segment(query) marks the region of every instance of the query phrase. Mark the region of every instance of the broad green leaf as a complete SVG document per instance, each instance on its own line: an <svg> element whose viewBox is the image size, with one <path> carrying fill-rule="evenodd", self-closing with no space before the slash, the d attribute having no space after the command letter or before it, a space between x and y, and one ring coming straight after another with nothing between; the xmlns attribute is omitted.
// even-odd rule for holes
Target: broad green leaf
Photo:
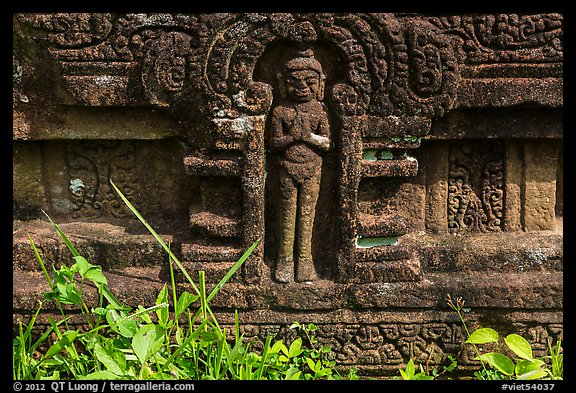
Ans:
<svg viewBox="0 0 576 393"><path fill-rule="evenodd" d="M514 375L515 367L514 363L511 359L504 355L499 353L489 353L483 354L474 359L479 360L486 362L491 366L497 370L508 376Z"/></svg>
<svg viewBox="0 0 576 393"><path fill-rule="evenodd" d="M113 347L111 350L112 350L112 356L114 360L119 367L122 371L125 377L127 374L126 375L127 365L127 358L125 354L119 349Z"/></svg>
<svg viewBox="0 0 576 393"><path fill-rule="evenodd" d="M474 344L482 344L494 342L498 341L498 333L494 330L490 328L480 328L473 332L470 337L464 342Z"/></svg>
<svg viewBox="0 0 576 393"><path fill-rule="evenodd" d="M434 377L430 375L426 375L424 372L420 372L416 374L415 375L413 379L416 380L433 380L434 378Z"/></svg>
<svg viewBox="0 0 576 393"><path fill-rule="evenodd" d="M545 364L543 360L537 359L532 359L530 360L522 360L517 363L515 368L515 372L518 377L522 376L526 374L531 373L534 371L539 371L539 370L543 371L541 367Z"/></svg>
<svg viewBox="0 0 576 393"><path fill-rule="evenodd" d="M119 376L123 374L121 367L117 364L112 354L105 350L101 345L97 343L94 348L94 352L98 360L111 372Z"/></svg>
<svg viewBox="0 0 576 393"><path fill-rule="evenodd" d="M517 334L510 334L505 338L505 342L510 349L518 356L523 359L529 360L533 359L532 350L530 345L528 341L521 336Z"/></svg>
<svg viewBox="0 0 576 393"><path fill-rule="evenodd" d="M534 370L524 374L518 376L516 380L529 380L540 379L547 376L548 374L545 370L539 369L541 370Z"/></svg>
<svg viewBox="0 0 576 393"><path fill-rule="evenodd" d="M286 355L288 355L288 350L282 340L277 340L272 346L270 351L272 352L270 353L279 353L280 351Z"/></svg>
<svg viewBox="0 0 576 393"><path fill-rule="evenodd" d="M152 325L148 324L139 329L132 339L132 348L134 353L142 365L147 359L155 353L162 347L164 339L164 331L159 325Z"/></svg>
<svg viewBox="0 0 576 393"><path fill-rule="evenodd" d="M414 377L415 371L415 367L412 359L411 357L405 368L406 375L409 377L406 379L411 379Z"/></svg>
<svg viewBox="0 0 576 393"><path fill-rule="evenodd" d="M403 380L409 380L410 378L405 371L404 371L400 369L399 370L399 371Z"/></svg>
<svg viewBox="0 0 576 393"><path fill-rule="evenodd" d="M177 303L175 309L175 319L178 319L181 315L193 302L197 300L199 296L198 295L194 295L184 290L177 301Z"/></svg>
<svg viewBox="0 0 576 393"><path fill-rule="evenodd" d="M138 330L138 326L137 322L133 319L125 319L114 309L109 309L106 315L106 319L109 325L111 325L112 329L119 332L123 337L131 338L135 335Z"/></svg>
<svg viewBox="0 0 576 393"><path fill-rule="evenodd" d="M57 270L53 265L53 272L54 284L60 284L64 285L67 283L66 276L61 270Z"/></svg>
<svg viewBox="0 0 576 393"><path fill-rule="evenodd" d="M315 373L315 377L317 378L321 378L332 374L332 370L329 368L322 368Z"/></svg>
<svg viewBox="0 0 576 393"><path fill-rule="evenodd" d="M78 334L78 331L68 331L70 332L64 333L62 338L51 346L46 353L45 357L48 358L58 353L63 349L71 344L74 340Z"/></svg>
<svg viewBox="0 0 576 393"><path fill-rule="evenodd" d="M92 268L86 273L85 277L93 282L98 285L98 284L103 285L107 285L107 280L105 276L102 272L102 269L99 265L98 267Z"/></svg>
<svg viewBox="0 0 576 393"><path fill-rule="evenodd" d="M101 266L91 264L82 256L79 255L74 257L75 261L79 268L79 272L81 276L92 281L97 284L102 284L106 285L107 283L106 277L103 275Z"/></svg>
<svg viewBox="0 0 576 393"><path fill-rule="evenodd" d="M116 326L122 336L127 338L131 338L135 335L138 330L138 325L136 321L131 319L127 320L124 320L118 323Z"/></svg>
<svg viewBox="0 0 576 393"><path fill-rule="evenodd" d="M79 306L81 303L81 297L76 288L73 284L69 284L57 282L55 286L56 288L56 293L57 293L56 297L58 301L64 304L70 304Z"/></svg>
<svg viewBox="0 0 576 393"><path fill-rule="evenodd" d="M83 256L79 255L74 257L74 259L79 268L78 273L83 277L91 279L90 274L94 277L94 281L101 284L106 282L106 278L102 273L102 267L97 265L93 265L86 260ZM98 277L98 272L100 274ZM94 272L90 271L94 270Z"/></svg>
<svg viewBox="0 0 576 393"><path fill-rule="evenodd" d="M301 372L296 367L292 366L290 366L290 368L286 371L284 379L287 380L297 380L300 378Z"/></svg>
<svg viewBox="0 0 576 393"><path fill-rule="evenodd" d="M317 371L316 365L312 359L307 357L306 360L307 364L312 371L315 372Z"/></svg>
<svg viewBox="0 0 576 393"><path fill-rule="evenodd" d="M149 314L146 309L142 305L138 305L138 306L135 313L137 313L139 318L143 319L141 320L148 324L152 324L153 322Z"/></svg>
<svg viewBox="0 0 576 393"><path fill-rule="evenodd" d="M292 342L288 351L287 357L291 358L300 355L303 351L301 348L302 342L302 338L298 338Z"/></svg>

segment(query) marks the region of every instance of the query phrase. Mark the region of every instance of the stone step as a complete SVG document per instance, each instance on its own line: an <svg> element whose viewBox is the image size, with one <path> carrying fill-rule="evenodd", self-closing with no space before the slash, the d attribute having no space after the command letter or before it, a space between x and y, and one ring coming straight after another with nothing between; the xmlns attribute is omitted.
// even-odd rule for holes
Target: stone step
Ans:
<svg viewBox="0 0 576 393"><path fill-rule="evenodd" d="M400 236L407 233L408 224L405 218L397 214L375 215L365 213L361 213L358 215L357 226L358 235L362 237L379 237Z"/></svg>
<svg viewBox="0 0 576 393"><path fill-rule="evenodd" d="M192 231L208 234L215 237L234 238L241 236L241 220L231 218L207 211L190 212L190 226Z"/></svg>
<svg viewBox="0 0 576 393"><path fill-rule="evenodd" d="M193 243L183 243L181 249L183 260L207 262L235 262L241 257L246 250L242 248L238 247L223 245L209 245Z"/></svg>
<svg viewBox="0 0 576 393"><path fill-rule="evenodd" d="M445 307L446 294L465 297L467 307L524 310L561 309L563 305L563 272L494 273L490 272L450 272L446 273L426 273L423 279L410 281L338 283L321 279L313 284L305 283L279 284L266 279L257 285L246 285L234 282L226 283L210 303L212 309L238 310L242 313L249 310L259 313L269 310L285 312L289 310L302 311L323 311L353 309L387 310L391 308L422 309L436 309L441 305ZM105 271L110 291L121 301L133 306L154 306L159 290L170 280L161 266L143 268L129 268L119 271ZM37 300L42 300L45 310L55 309L55 305L45 301L41 294L49 289L42 272L13 271L13 310L34 310L38 308ZM86 284L85 291L90 307L96 304L98 295L92 286ZM190 284L180 283L178 288L193 292ZM210 291L214 284L210 284L206 290Z"/></svg>
<svg viewBox="0 0 576 393"><path fill-rule="evenodd" d="M359 262L380 262L400 260L406 260L412 258L415 252L412 246L398 245L388 245L371 247L361 248L356 248L356 260Z"/></svg>
<svg viewBox="0 0 576 393"><path fill-rule="evenodd" d="M186 173L190 175L207 176L240 176L242 171L242 167L240 158L234 158L228 157L224 158L220 157L215 157L200 155L189 155L184 157L184 165Z"/></svg>
<svg viewBox="0 0 576 393"><path fill-rule="evenodd" d="M404 159L392 159L370 160L361 160L360 176L364 177L409 177L416 176L418 169L418 163L416 159L412 158L406 158Z"/></svg>
<svg viewBox="0 0 576 393"><path fill-rule="evenodd" d="M364 261L357 264L356 269L355 280L364 283L375 283L412 282L422 280L423 275L420 262L417 256L413 255L408 259L369 261Z"/></svg>

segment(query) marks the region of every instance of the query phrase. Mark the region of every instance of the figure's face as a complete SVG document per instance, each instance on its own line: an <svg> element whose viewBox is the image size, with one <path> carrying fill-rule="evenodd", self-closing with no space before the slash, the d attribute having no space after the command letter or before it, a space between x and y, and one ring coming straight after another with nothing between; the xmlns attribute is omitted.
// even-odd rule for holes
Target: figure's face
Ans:
<svg viewBox="0 0 576 393"><path fill-rule="evenodd" d="M294 70L289 73L286 78L286 89L288 96L297 101L302 102L308 102L315 98L319 88L320 88L320 77L318 73L312 70Z"/></svg>

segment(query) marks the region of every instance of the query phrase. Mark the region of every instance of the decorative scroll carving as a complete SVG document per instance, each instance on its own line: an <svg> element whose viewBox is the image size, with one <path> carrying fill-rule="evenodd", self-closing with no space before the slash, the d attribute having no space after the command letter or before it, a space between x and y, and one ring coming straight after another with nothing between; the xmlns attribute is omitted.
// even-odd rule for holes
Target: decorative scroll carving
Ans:
<svg viewBox="0 0 576 393"><path fill-rule="evenodd" d="M263 114L269 110L271 96L267 88L257 85L252 78L256 63L271 43L281 41L310 44L320 42L334 47L341 56L343 76L334 87L334 95L341 97L346 90L349 104L354 100L354 114L441 116L452 107L459 78L459 65L501 62L561 62L563 55L562 14L515 14L416 16L380 13L366 14L286 14L282 13L206 14L122 14L56 13L51 14L18 14L17 19L40 29L45 35L51 55L57 60L71 62L136 62L142 66L141 82L149 102L155 105L172 105L199 95L204 97L206 109L218 117L238 117L240 113ZM172 94L177 90L183 94Z"/></svg>
<svg viewBox="0 0 576 393"><path fill-rule="evenodd" d="M563 55L563 15L550 13L530 15L514 14L481 15L471 16L445 16L429 18L430 22L448 33L458 35L464 40L463 49L466 55L466 62L471 64L501 62L535 62L562 61Z"/></svg>
<svg viewBox="0 0 576 393"><path fill-rule="evenodd" d="M47 41L56 47L61 48L75 49L99 44L107 38L112 29L112 15L108 13L56 13L52 14L20 14L18 18L22 21L47 31Z"/></svg>
<svg viewBox="0 0 576 393"><path fill-rule="evenodd" d="M167 14L83 14L22 14L17 18L44 31L52 54L57 60L78 61L138 62L142 68L141 80L147 99L153 105L174 105L189 96L205 95L207 108L217 117L238 117L240 113L263 114L270 108L271 93L252 79L255 65L269 44L283 40L294 43L325 43L336 49L343 62L343 79L335 86L334 94L340 98L346 90L347 104L353 103L355 116L370 112L381 115L401 113L410 115L437 116L449 108L454 98L457 78L457 62L453 40L432 24L423 19L405 26L392 14L219 14L197 15ZM349 107L346 113L353 113Z"/></svg>
<svg viewBox="0 0 576 393"><path fill-rule="evenodd" d="M459 145L453 144L450 149L450 162L448 184L448 228L450 233L457 233L465 231L482 232L497 232L503 230L504 192L504 183L503 145L501 141L489 141L485 142L466 143Z"/></svg>
<svg viewBox="0 0 576 393"><path fill-rule="evenodd" d="M143 60L142 82L146 93L151 103L153 104L165 106L169 105L174 99L175 94L182 91L187 75L187 57L190 52L190 36L179 32L170 32L161 35L150 43Z"/></svg>
<svg viewBox="0 0 576 393"><path fill-rule="evenodd" d="M456 357L459 365L477 367L481 364L475 359L476 355L472 347L463 344L467 337L466 333L460 324L436 322L431 323L349 324L318 324L315 336L319 346L329 346L334 351L336 359L341 365L370 366L383 366L393 370L410 359L419 364L439 365L450 354ZM514 331L527 339L535 350L535 356L542 356L547 350L548 342L555 342L562 338L562 328L557 325L551 324L534 327L523 326ZM259 341L253 345L261 346L270 330L268 326L247 324L242 326L243 333L247 340L255 338ZM274 334L292 340L295 336L293 331L273 325Z"/></svg>
<svg viewBox="0 0 576 393"><path fill-rule="evenodd" d="M111 188L109 181L111 179L122 189L124 194L130 199L136 201L138 176L136 166L136 159L134 147L130 144L116 141L100 141L96 142L76 143L67 143L68 172L70 180L69 187L71 198L75 205L73 217L96 218L107 214L120 218L128 218L132 217L131 213Z"/></svg>
<svg viewBox="0 0 576 393"><path fill-rule="evenodd" d="M406 90L413 104L407 109L409 114L421 114L429 117L442 116L446 110L450 109L455 97L454 93L459 79L455 47L452 37L439 34L438 32L426 26L415 24L407 28L407 40L409 57L412 61L408 66L408 86L411 88Z"/></svg>

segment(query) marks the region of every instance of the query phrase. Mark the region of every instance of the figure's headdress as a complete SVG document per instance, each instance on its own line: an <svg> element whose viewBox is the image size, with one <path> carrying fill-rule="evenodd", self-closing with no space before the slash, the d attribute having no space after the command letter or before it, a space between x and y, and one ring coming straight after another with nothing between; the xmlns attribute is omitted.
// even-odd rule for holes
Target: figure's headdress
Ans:
<svg viewBox="0 0 576 393"><path fill-rule="evenodd" d="M315 59L313 51L310 49L305 49L307 50L297 52L296 56L288 61L285 65L285 71L302 70L312 70L322 75L322 67L319 61Z"/></svg>

